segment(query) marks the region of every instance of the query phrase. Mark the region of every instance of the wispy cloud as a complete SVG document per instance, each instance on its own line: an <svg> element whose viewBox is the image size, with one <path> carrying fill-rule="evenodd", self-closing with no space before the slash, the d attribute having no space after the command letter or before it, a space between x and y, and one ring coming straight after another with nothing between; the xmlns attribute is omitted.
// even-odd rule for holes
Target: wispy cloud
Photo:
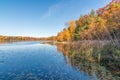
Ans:
<svg viewBox="0 0 120 80"><path fill-rule="evenodd" d="M55 4L49 7L47 11L42 15L44 16L41 16L40 20L44 20L52 16L53 15L54 15L62 9L63 5L62 3L58 3L56 4Z"/></svg>

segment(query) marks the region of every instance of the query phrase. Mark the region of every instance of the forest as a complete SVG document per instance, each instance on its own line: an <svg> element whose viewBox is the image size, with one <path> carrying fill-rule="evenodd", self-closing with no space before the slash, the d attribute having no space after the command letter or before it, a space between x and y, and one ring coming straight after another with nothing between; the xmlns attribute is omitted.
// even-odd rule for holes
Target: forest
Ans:
<svg viewBox="0 0 120 80"><path fill-rule="evenodd" d="M120 38L120 14L119 16L120 12L120 3L113 3L111 4L106 8L104 10L100 10L96 11L92 10L91 11L90 13L85 15L81 15L79 19L74 21L75 20L71 20L67 26L69 26L65 28L56 35L58 36L51 36L46 38L44 37L40 38L20 37L14 37L0 36L0 40L3 41L10 41L14 40L13 41L17 40L21 41L19 40L52 40L60 42L69 42L85 40L112 40L114 44L115 43L119 43L118 42Z"/></svg>
<svg viewBox="0 0 120 80"><path fill-rule="evenodd" d="M98 73L97 78L98 76L100 80L106 79L104 80L120 80L120 2L116 3L111 3L108 5L104 7L97 10L98 11L90 10L92 11L88 14L86 15L81 15L79 19L74 21L70 21L68 27L64 28L61 32L59 32L57 36L51 39L58 41L56 42L60 42L56 44L54 43L49 43L53 45L57 45L57 47L58 51L62 52L69 57L71 64L71 65L76 66L81 70L89 74L94 75L94 73ZM109 72L112 74L107 74ZM61 43L64 42L65 42L65 44Z"/></svg>
<svg viewBox="0 0 120 80"><path fill-rule="evenodd" d="M79 19L75 21L70 21L68 27L63 29L63 31L59 32L57 36L56 37L57 41L63 42L61 41L67 41L72 42L72 41L89 40L113 40L113 41L117 39L118 41L120 38L120 14L119 16L120 12L120 3L112 3L111 5L102 11L99 11L99 9L96 13L94 10L90 10L92 11L88 14L86 15L81 15Z"/></svg>

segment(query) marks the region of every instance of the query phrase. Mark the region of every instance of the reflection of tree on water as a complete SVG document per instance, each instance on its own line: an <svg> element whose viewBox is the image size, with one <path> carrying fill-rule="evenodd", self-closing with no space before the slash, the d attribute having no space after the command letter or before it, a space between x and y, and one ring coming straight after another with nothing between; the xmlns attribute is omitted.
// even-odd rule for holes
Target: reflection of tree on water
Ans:
<svg viewBox="0 0 120 80"><path fill-rule="evenodd" d="M110 45L108 41L101 42L95 41L93 42L85 41L83 42L74 43L68 44L56 44L57 46L58 51L63 53L69 57L70 64L74 66L76 66L82 71L89 74L89 75L94 76L98 76L96 77L101 80L108 79L106 80L112 79L110 80L115 79L120 79L118 78L120 75L119 70L120 65L118 60L120 60L117 58L120 58L119 53L120 55L120 51L113 46Z"/></svg>
<svg viewBox="0 0 120 80"><path fill-rule="evenodd" d="M57 50L61 53L65 52L64 53L63 56L64 54L65 58L66 62L70 64L69 57L68 56L70 52L69 53L70 47L70 45L68 43L65 47L65 43L64 45L60 43L55 45L57 45Z"/></svg>
<svg viewBox="0 0 120 80"><path fill-rule="evenodd" d="M68 56L69 60L69 63L73 66L77 67L82 71L92 76L96 76L98 79L103 80L110 80L117 79L119 80L120 79L119 75L120 77L120 60L119 62L120 58L120 50L116 49L113 45L111 45L109 41L82 41L80 42L68 43L64 44L60 43L53 44L57 46L57 50L60 52L64 53L65 56Z"/></svg>
<svg viewBox="0 0 120 80"><path fill-rule="evenodd" d="M68 56L70 52L69 49L70 51L70 44L57 43L56 42L46 41L47 42L42 42L42 44L46 44L55 45L57 46L57 50L58 52L63 53L64 52L63 56L64 54L64 57L65 61L70 64L69 57Z"/></svg>

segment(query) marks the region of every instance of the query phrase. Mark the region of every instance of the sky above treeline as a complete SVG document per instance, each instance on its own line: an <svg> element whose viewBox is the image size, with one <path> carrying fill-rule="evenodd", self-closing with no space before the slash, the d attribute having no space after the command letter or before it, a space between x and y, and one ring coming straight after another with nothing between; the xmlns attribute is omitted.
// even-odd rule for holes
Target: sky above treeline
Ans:
<svg viewBox="0 0 120 80"><path fill-rule="evenodd" d="M23 36L40 37L44 37L53 36L57 35L58 32L62 30L62 29L66 27L65 24L71 20L75 20L79 19L80 15L88 14L91 10L92 9L97 10L97 9L102 7L109 3L112 0L0 0L0 35L13 36Z"/></svg>

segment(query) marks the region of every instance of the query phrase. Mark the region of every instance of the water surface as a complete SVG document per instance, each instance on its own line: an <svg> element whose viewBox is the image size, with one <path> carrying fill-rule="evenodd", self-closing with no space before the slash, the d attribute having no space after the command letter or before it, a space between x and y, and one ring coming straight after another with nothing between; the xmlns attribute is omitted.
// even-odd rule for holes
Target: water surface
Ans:
<svg viewBox="0 0 120 80"><path fill-rule="evenodd" d="M13 43L1 44L0 47L0 80L96 80L95 76L93 77L83 72L84 71L79 71L77 68L70 65L69 60L66 55L65 57L64 54L58 51L56 46L54 46L47 44L43 44L39 42L16 42L18 43Z"/></svg>

